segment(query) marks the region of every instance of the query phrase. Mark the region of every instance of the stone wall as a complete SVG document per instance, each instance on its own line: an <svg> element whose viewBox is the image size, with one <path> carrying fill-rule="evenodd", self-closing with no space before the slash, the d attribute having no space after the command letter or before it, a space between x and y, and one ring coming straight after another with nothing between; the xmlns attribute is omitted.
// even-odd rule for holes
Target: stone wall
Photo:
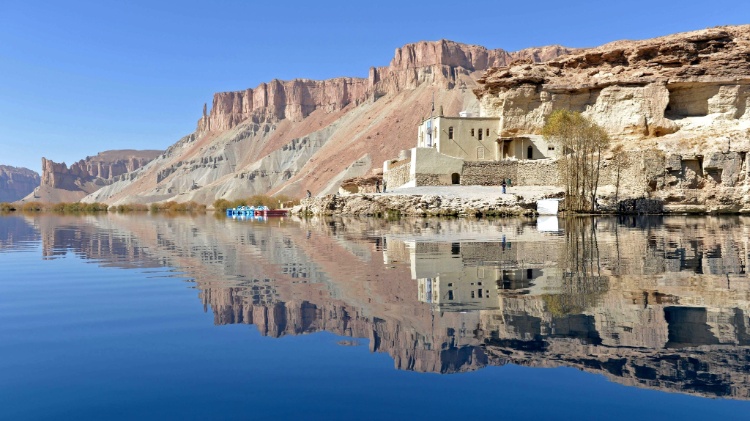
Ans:
<svg viewBox="0 0 750 421"><path fill-rule="evenodd" d="M464 162L460 182L461 185L499 185L503 179L517 180L517 173L518 161L512 160L504 160L502 161L493 161L483 162L479 161L469 162Z"/></svg>
<svg viewBox="0 0 750 421"><path fill-rule="evenodd" d="M511 179L511 185L518 186L524 185L543 186L557 186L561 185L559 178L558 168L555 160L505 160L489 162L464 162L461 185L499 185L503 179Z"/></svg>
<svg viewBox="0 0 750 421"><path fill-rule="evenodd" d="M446 184L445 177L438 174L416 174L415 180L417 186L434 186L451 185L449 180Z"/></svg>
<svg viewBox="0 0 750 421"><path fill-rule="evenodd" d="M400 165L384 173L383 179L386 184L386 188L392 189L403 185L411 181L411 166L410 162L405 163L407 164Z"/></svg>
<svg viewBox="0 0 750 421"><path fill-rule="evenodd" d="M544 159L546 160L526 160L518 161L517 173L517 177L513 180L512 184L516 186L528 185L539 186L561 186L562 184L559 175L558 165L556 160Z"/></svg>

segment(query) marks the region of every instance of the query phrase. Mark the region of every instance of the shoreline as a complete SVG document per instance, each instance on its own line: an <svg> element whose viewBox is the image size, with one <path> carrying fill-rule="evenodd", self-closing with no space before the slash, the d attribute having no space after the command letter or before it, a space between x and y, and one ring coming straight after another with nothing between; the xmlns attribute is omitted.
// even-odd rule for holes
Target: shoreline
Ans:
<svg viewBox="0 0 750 421"><path fill-rule="evenodd" d="M551 198L564 198L563 188L551 186L517 186L509 187L505 195L498 186L458 186L431 186L400 188L382 193L361 193L341 195L327 195L302 199L300 204L290 209L290 215L312 215L319 216L340 215L385 217L406 216L428 217L434 216L471 217L502 216L537 216L537 200ZM693 204L665 203L659 198L624 198L618 201L599 197L599 212L589 212L584 215L749 215L750 209L735 206L715 207Z"/></svg>

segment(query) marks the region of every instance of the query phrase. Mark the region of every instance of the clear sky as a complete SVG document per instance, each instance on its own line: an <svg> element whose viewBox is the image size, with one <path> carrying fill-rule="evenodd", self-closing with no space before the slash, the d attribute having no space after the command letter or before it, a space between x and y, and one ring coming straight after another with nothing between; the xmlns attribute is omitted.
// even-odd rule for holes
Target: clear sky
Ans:
<svg viewBox="0 0 750 421"><path fill-rule="evenodd" d="M3 0L0 4L0 164L23 166L40 172L41 156L68 164L107 149L164 149L195 129L204 101L210 104L213 92L252 88L265 81L300 77L318 79L342 76L366 77L369 67L387 65L395 48L414 41L447 39L511 51L533 46L560 44L572 47L594 46L620 39L640 39L720 25L750 23L750 1L745 0L517 1L302 1L106 1L67 1Z"/></svg>

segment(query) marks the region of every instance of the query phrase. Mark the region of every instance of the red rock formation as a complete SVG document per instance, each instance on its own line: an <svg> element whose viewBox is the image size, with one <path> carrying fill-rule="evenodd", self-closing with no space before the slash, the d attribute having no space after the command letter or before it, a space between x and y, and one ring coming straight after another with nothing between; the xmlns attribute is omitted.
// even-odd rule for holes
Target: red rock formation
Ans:
<svg viewBox="0 0 750 421"><path fill-rule="evenodd" d="M106 185L118 180L122 175L136 170L144 166L162 153L164 151L152 150L137 151L133 150L113 150L102 152L93 157L87 157L74 163L69 167L64 163L57 163L42 157L42 172L41 181L33 196L29 195L25 199L52 203L77 201Z"/></svg>
<svg viewBox="0 0 750 421"><path fill-rule="evenodd" d="M35 172L26 168L0 165L0 202L12 202L20 199L31 193L39 184L40 180L40 176Z"/></svg>
<svg viewBox="0 0 750 421"><path fill-rule="evenodd" d="M164 151L152 150L139 151L131 150L114 150L102 152L93 157L87 157L74 163L68 168L65 163L57 163L42 157L42 168L41 185L55 188L70 189L74 190L80 188L85 183L94 179L111 180L118 176L142 167Z"/></svg>
<svg viewBox="0 0 750 421"><path fill-rule="evenodd" d="M111 203L146 203L165 200L194 201L210 204L220 197L232 198L279 193L300 197L309 189L316 194L322 191L336 191L341 180L362 175L378 167L396 151L414 147L414 129L424 116L433 97L450 115L476 105L470 93L480 72L492 65L502 65L521 58L534 61L570 51L561 47L535 48L514 53L442 40L411 44L398 49L389 67L372 67L368 78L341 77L323 81L301 79L263 83L253 89L215 94L210 112L205 106L195 132L177 142L147 170L138 172L132 183L116 183L99 190L84 200Z"/></svg>
<svg viewBox="0 0 750 421"><path fill-rule="evenodd" d="M214 94L211 112L198 121L198 132L227 130L250 118L255 123L285 119L300 121L317 109L322 109L329 113L340 110L352 103L358 104L375 94L382 95L416 87L425 80L425 74L434 74L434 81L444 88L451 88L456 81L457 71L464 74L497 66L504 66L519 58L526 58L538 61L565 54L573 50L558 46L535 48L510 53L501 49L489 50L480 46L462 44L446 40L434 42L419 42L396 49L395 56L388 67L372 67L368 78L341 77L322 81L299 79L288 81L275 80L244 91L224 92Z"/></svg>

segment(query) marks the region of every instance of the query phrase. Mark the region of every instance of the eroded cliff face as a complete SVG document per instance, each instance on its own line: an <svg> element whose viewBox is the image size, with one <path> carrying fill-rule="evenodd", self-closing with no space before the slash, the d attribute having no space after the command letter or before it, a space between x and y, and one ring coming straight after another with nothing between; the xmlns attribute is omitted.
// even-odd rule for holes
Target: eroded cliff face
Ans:
<svg viewBox="0 0 750 421"><path fill-rule="evenodd" d="M194 132L168 149L165 155L130 180L112 183L84 200L116 203L194 200L208 204L219 198L237 198L263 193L282 193L301 198L308 189L315 193L334 193L344 179L366 175L399 150L414 147L416 127L430 111L433 94L437 106L443 106L446 114L455 114L464 109L477 109L477 101L471 91L480 72L491 66L505 65L516 59L541 60L567 53L568 49L556 46L530 49L512 53L443 40L435 42L421 42L398 48L389 66L371 68L367 78L342 77L323 81L303 80L281 81L275 80L244 91L219 93L214 96L210 112L206 106Z"/></svg>
<svg viewBox="0 0 750 421"><path fill-rule="evenodd" d="M65 163L57 163L42 157L42 170L41 181L33 195L27 198L45 202L76 201L106 185L119 180L126 174L141 168L164 152L157 150L114 150L102 152L92 157L87 157L72 164L68 167Z"/></svg>
<svg viewBox="0 0 750 421"><path fill-rule="evenodd" d="M633 185L624 190L624 194L636 197L648 194L666 202L667 210L726 211L749 211L746 155L750 148L750 25L714 28L641 41L620 41L555 59L542 64L525 61L488 70L479 80L480 87L474 91L480 100L482 115L501 117L501 136L512 136L540 133L546 119L554 110L563 108L578 111L606 129L615 142L624 146L627 151L650 151L647 165L654 169L654 177L626 179L625 183ZM645 160L636 164L644 168Z"/></svg>
<svg viewBox="0 0 750 421"><path fill-rule="evenodd" d="M0 165L0 202L12 202L21 199L29 194L39 185L40 177L38 173L26 168Z"/></svg>

